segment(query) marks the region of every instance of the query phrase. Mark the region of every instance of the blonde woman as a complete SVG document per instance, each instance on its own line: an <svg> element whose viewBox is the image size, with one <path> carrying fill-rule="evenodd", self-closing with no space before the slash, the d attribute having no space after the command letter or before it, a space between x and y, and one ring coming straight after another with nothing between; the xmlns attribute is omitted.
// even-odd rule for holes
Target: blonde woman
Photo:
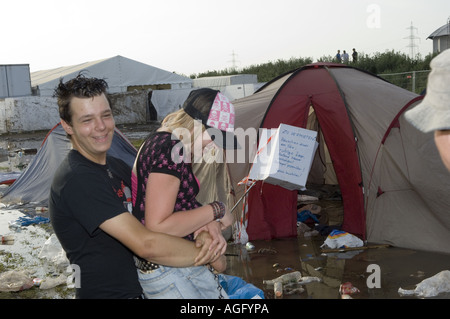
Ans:
<svg viewBox="0 0 450 319"><path fill-rule="evenodd" d="M214 239L211 247L217 256L210 267L205 266L182 268L176 268L157 265L135 257L141 285L147 298L227 298L211 268L221 273L226 267L225 257L226 241L222 235L222 230L230 226L233 222L231 214L223 203L217 201L203 206L195 199L201 186L192 171L191 163L202 155L202 150L213 141L219 147L233 147L237 145L233 134L234 124L234 107L219 91L208 89L199 89L191 92L182 109L167 116L159 129L148 137L139 150L133 170L132 182L133 200L133 213L149 230L181 237L192 241L199 232L207 230Z"/></svg>

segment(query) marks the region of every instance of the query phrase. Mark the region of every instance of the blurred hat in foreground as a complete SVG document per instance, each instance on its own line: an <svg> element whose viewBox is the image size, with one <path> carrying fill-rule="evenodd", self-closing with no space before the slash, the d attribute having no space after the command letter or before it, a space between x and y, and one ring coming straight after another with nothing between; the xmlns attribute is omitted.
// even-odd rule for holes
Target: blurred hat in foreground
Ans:
<svg viewBox="0 0 450 319"><path fill-rule="evenodd" d="M431 71L428 77L428 80L426 94L421 103L405 113L405 118L414 126L418 129L424 132L429 132L437 130L445 130L450 129L450 49L447 49L434 58L430 63Z"/></svg>

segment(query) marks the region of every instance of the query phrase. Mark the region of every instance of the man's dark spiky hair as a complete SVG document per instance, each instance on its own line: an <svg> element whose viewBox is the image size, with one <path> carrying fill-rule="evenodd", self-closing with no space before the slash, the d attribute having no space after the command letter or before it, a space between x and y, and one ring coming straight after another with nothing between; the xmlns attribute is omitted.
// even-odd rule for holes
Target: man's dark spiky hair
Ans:
<svg viewBox="0 0 450 319"><path fill-rule="evenodd" d="M58 103L60 118L71 124L70 102L72 98L87 98L101 95L102 93L105 94L109 102L109 98L107 95L108 84L104 79L94 78L89 78L80 73L78 76L64 83L61 77L59 84L55 89L53 96L57 98L57 103Z"/></svg>

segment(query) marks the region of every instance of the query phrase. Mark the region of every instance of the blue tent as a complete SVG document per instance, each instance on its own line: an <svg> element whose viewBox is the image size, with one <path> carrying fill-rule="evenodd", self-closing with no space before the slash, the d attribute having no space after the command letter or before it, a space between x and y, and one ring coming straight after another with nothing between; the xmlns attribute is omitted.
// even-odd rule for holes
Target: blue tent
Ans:
<svg viewBox="0 0 450 319"><path fill-rule="evenodd" d="M0 201L4 205L34 203L43 206L47 206L50 186L52 182L54 174L56 170L71 148L71 143L67 136L62 126L58 122L49 132L46 136L40 148L35 156L28 166L10 187L6 191ZM120 131L116 127L112 145L107 154L121 159L132 167L137 153L136 149Z"/></svg>

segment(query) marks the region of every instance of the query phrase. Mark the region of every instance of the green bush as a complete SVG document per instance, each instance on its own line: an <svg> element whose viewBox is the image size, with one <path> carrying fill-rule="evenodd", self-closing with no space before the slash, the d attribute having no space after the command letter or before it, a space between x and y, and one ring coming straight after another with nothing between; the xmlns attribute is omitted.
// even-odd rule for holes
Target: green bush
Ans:
<svg viewBox="0 0 450 319"><path fill-rule="evenodd" d="M358 53L358 61L354 63L350 60L349 65L378 75L390 82L406 89L411 90L414 88L415 93L420 93L426 86L427 73L416 73L414 85L412 85L412 76L405 74L397 77L385 76L385 74L400 73L412 73L414 71L430 70L430 62L436 54L429 54L425 57L418 55L413 59L404 53L391 51L388 50L382 53L378 52L372 54ZM288 60L284 60L270 61L266 63L248 66L238 70L234 69L227 69L219 71L209 71L189 76L192 78L241 74L256 74L259 82L267 82L282 74L304 66L313 62L313 58L309 57L305 58L301 57L297 58L293 57ZM333 56L323 56L316 61L318 62L335 62Z"/></svg>

